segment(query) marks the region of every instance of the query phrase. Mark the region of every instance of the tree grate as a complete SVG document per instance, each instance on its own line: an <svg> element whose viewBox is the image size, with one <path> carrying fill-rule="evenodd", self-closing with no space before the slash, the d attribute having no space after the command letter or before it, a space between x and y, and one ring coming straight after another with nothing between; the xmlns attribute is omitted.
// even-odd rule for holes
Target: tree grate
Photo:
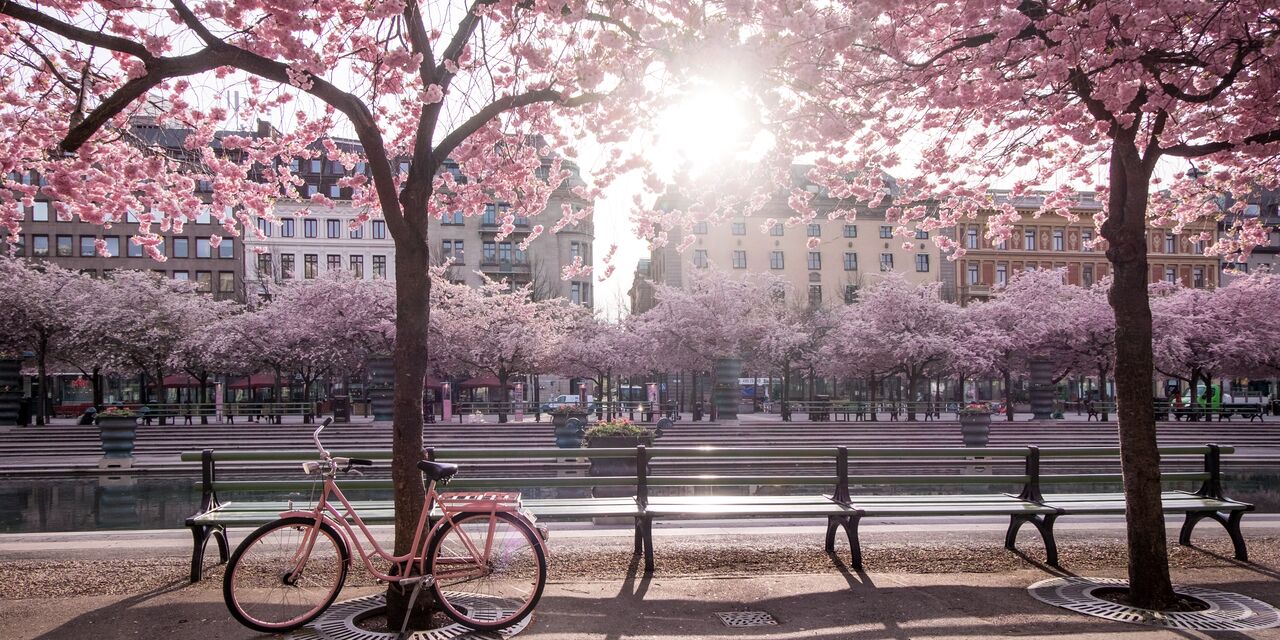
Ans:
<svg viewBox="0 0 1280 640"><path fill-rule="evenodd" d="M1280 611L1266 603L1243 595L1192 586L1173 586L1176 593L1201 600L1209 606L1206 610L1191 612L1160 612L1111 602L1094 595L1094 591L1104 588L1127 587L1127 580L1103 578L1062 577L1044 580L1030 586L1028 590L1033 597L1048 604L1088 615L1122 622L1175 629L1213 631L1244 631L1265 629L1280 626Z"/></svg>
<svg viewBox="0 0 1280 640"><path fill-rule="evenodd" d="M716 612L715 615L719 617L722 623L727 627L735 628L750 627L775 626L779 624L777 620L769 613L762 611L737 611L735 612Z"/></svg>
<svg viewBox="0 0 1280 640"><path fill-rule="evenodd" d="M385 606L385 594L378 594L336 603L317 619L305 627L290 634L290 640L395 640L400 637L398 633L371 631L360 628L356 623L358 619L365 617ZM489 632L477 631L458 623L435 629L407 633L404 640L502 640L516 635L524 630L532 619L531 614L514 625L503 630ZM512 603L496 598L472 594L447 592L450 600L473 611L472 616L478 619L498 619L509 614L513 607Z"/></svg>

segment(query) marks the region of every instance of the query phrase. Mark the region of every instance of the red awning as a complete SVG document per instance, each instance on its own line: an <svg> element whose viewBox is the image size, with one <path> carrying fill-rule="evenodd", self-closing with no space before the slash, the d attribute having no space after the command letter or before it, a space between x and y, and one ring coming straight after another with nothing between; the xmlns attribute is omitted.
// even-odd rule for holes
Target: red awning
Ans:
<svg viewBox="0 0 1280 640"><path fill-rule="evenodd" d="M230 388L235 389L260 388L272 388L275 384L275 376L272 374L254 374L247 378L242 376L231 378ZM287 385L287 380L282 378L281 382L282 386Z"/></svg>
<svg viewBox="0 0 1280 640"><path fill-rule="evenodd" d="M187 374L180 374L176 375L166 375L164 378L164 387L169 388L195 388L200 386L199 381L195 378Z"/></svg>

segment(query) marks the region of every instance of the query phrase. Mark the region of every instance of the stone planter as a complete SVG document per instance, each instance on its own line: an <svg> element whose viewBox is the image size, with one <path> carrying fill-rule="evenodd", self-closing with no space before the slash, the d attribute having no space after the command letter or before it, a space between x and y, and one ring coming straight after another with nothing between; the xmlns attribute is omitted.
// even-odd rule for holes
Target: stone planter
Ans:
<svg viewBox="0 0 1280 640"><path fill-rule="evenodd" d="M959 418L964 445L968 447L984 447L988 445L991 422L991 413L960 413Z"/></svg>
<svg viewBox="0 0 1280 640"><path fill-rule="evenodd" d="M100 435L101 444L105 461L115 461L124 462L132 459L137 426L137 417L107 417L99 416L96 420Z"/></svg>
<svg viewBox="0 0 1280 640"><path fill-rule="evenodd" d="M556 444L560 448L581 448L583 444L583 433L587 423L587 412L578 412L565 414L552 414L552 421Z"/></svg>
<svg viewBox="0 0 1280 640"><path fill-rule="evenodd" d="M637 461L634 455L622 458L610 457L590 457L589 477L635 477L637 473ZM633 448L639 445L653 446L655 436L651 434L646 436L610 436L590 438L587 442L588 449L597 448ZM593 497L629 497L637 494L633 486L599 486L592 489Z"/></svg>

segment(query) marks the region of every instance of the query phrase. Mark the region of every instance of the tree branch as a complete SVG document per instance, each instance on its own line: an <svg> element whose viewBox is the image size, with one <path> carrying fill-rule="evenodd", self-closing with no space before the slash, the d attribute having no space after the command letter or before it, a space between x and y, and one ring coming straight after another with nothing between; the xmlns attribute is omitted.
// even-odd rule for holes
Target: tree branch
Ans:
<svg viewBox="0 0 1280 640"><path fill-rule="evenodd" d="M145 62L153 61L157 58L140 43L123 38L81 28L62 21L34 9L22 6L9 0L0 3L0 13L47 30L70 40L134 56Z"/></svg>
<svg viewBox="0 0 1280 640"><path fill-rule="evenodd" d="M1239 144L1226 141L1222 141L1198 144L1180 144L1162 149L1162 154L1187 158L1201 157L1236 148L1239 146L1255 144L1269 144L1280 142L1280 128L1268 132L1256 134L1247 138Z"/></svg>
<svg viewBox="0 0 1280 640"><path fill-rule="evenodd" d="M506 111L542 102L560 102L566 106L578 106L600 99L600 94L588 93L565 99L560 91L553 89L540 89L498 99L482 108L443 139L432 152L432 164L438 166L450 155L459 144L477 131L491 120Z"/></svg>

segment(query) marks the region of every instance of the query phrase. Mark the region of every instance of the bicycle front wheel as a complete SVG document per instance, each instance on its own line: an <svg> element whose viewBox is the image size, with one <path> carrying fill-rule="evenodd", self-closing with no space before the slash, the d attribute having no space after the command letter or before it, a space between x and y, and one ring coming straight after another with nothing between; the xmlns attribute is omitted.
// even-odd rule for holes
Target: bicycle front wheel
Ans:
<svg viewBox="0 0 1280 640"><path fill-rule="evenodd" d="M547 571L545 553L536 533L526 520L511 513L496 513L491 532L491 516L487 514L464 514L447 524L432 538L428 547L437 598L446 613L456 621L479 631L495 631L514 625L529 615L539 599L545 586Z"/></svg>
<svg viewBox="0 0 1280 640"><path fill-rule="evenodd" d="M347 573L349 557L345 542L330 524L322 522L308 551L305 544L316 522L311 517L287 517L264 525L249 535L230 558L223 581L224 600L233 617L249 628L262 632L277 633L299 628L315 618L331 605L340 591Z"/></svg>

